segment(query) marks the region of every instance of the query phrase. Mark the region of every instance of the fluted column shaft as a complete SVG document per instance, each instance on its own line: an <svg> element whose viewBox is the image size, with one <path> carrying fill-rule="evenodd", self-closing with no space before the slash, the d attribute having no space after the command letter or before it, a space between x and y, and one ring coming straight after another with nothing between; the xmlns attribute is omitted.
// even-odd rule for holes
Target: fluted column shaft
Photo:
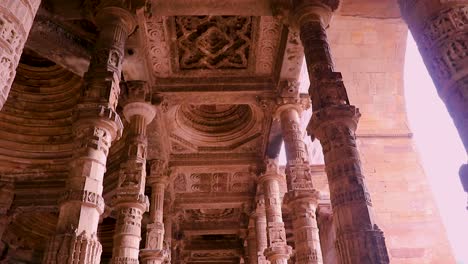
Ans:
<svg viewBox="0 0 468 264"><path fill-rule="evenodd" d="M266 258L273 264L286 264L291 254L291 248L287 245L286 236L283 219L282 218L282 200L280 194L280 178L281 178L276 161L270 160L267 165L267 171L259 179L262 185L265 199L265 206L267 225L268 248L264 252Z"/></svg>
<svg viewBox="0 0 468 264"><path fill-rule="evenodd" d="M164 194L167 181L166 169L163 161L153 161L151 176L149 184L152 189L152 196L150 204L150 222L147 226L146 244L145 248L141 251L140 255L144 264L159 264L163 263L165 259L169 257L168 254L170 249L164 247L165 232L164 215Z"/></svg>
<svg viewBox="0 0 468 264"><path fill-rule="evenodd" d="M449 112L458 131L467 153L468 151L468 40L468 0L445 1L435 0L418 1L412 0L399 0L401 12L410 29L419 48L420 52L437 89L439 96L445 104ZM468 164L463 164L460 170L460 176L465 192L468 192Z"/></svg>
<svg viewBox="0 0 468 264"><path fill-rule="evenodd" d="M257 195L257 205L255 213L255 232L256 236L257 258L257 264L266 264L266 259L264 253L268 246L267 233L266 234L267 229L267 225L265 205L264 195Z"/></svg>
<svg viewBox="0 0 468 264"><path fill-rule="evenodd" d="M35 16L42 0L27 0L23 1L13 0L2 0L0 3L0 110L1 110L7 98L16 74L16 69L18 64L31 28Z"/></svg>
<svg viewBox="0 0 468 264"><path fill-rule="evenodd" d="M296 19L300 28L300 35L304 50L311 84L309 92L312 101L313 113L308 129L310 134L320 140L323 147L326 170L328 179L337 237L336 245L339 253L339 262L343 264L382 264L390 263L383 234L374 221L371 199L365 183L355 137L355 132L360 114L357 108L350 105L345 87L341 78L341 74L334 71L325 30L333 10L337 8L338 1L334 2L315 0L294 0L294 6Z"/></svg>
<svg viewBox="0 0 468 264"><path fill-rule="evenodd" d="M105 171L108 152L112 141L120 137L123 127L120 118L115 110L120 91L119 86L123 50L127 36L133 31L135 23L130 12L124 9L116 7L102 7L97 14L96 20L100 29L100 33L93 53L90 67L85 77L85 83L80 101L76 107L73 126L73 131L75 142L74 154L71 161L69 177L67 181L67 191L60 201L60 211L57 225L56 236L51 239L44 257L44 263L99 263L102 250L101 245L96 236L99 219L104 210L104 201L102 197L102 184Z"/></svg>
<svg viewBox="0 0 468 264"><path fill-rule="evenodd" d="M308 161L308 156L300 127L300 118L297 106L293 105L285 105L280 108L280 114L281 124L287 159L286 174L288 186L287 200L293 212L293 225L295 245L296 259L296 264L318 264L323 263L318 230L315 212L317 206L318 192L314 189Z"/></svg>

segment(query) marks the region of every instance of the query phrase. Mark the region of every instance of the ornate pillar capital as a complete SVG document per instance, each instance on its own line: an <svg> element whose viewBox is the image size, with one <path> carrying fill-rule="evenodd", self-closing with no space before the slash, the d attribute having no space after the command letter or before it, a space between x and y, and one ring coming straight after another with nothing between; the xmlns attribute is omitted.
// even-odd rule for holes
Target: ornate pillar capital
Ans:
<svg viewBox="0 0 468 264"><path fill-rule="evenodd" d="M332 17L333 12L339 8L340 4L340 0L293 0L293 15L299 26L308 22L319 22L324 26L322 27L327 27Z"/></svg>
<svg viewBox="0 0 468 264"><path fill-rule="evenodd" d="M155 159L153 160L148 161L150 169L150 170L147 181L149 186L150 185L154 185L161 184L165 187L169 183L170 177L170 171L167 165L168 165L166 160L159 159Z"/></svg>
<svg viewBox="0 0 468 264"><path fill-rule="evenodd" d="M260 176L258 179L258 183L263 185L265 182L273 180L277 180L278 182L283 181L284 177L279 170L278 159L266 159L265 164L265 170Z"/></svg>
<svg viewBox="0 0 468 264"><path fill-rule="evenodd" d="M300 94L299 89L299 82L292 80L286 80L280 82L280 92L278 98L276 99L276 103L277 107L275 113L275 118L280 119L283 112L290 110L296 110L300 117L302 112L310 108L311 104L309 96L306 94Z"/></svg>
<svg viewBox="0 0 468 264"><path fill-rule="evenodd" d="M127 33L133 32L136 26L136 20L133 14L128 10L124 8L117 6L108 5L103 7L99 8L95 16L95 21L98 27L103 29L110 25L118 25L122 26Z"/></svg>

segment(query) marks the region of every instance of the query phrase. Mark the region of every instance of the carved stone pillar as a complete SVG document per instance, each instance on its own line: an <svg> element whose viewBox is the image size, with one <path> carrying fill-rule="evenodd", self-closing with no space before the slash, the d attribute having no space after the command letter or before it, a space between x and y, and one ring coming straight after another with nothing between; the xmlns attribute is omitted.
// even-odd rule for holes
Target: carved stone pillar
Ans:
<svg viewBox="0 0 468 264"><path fill-rule="evenodd" d="M334 221L336 225L337 245L340 263L349 264L361 263L365 264L390 263L383 234L374 221L371 199L366 187L362 173L360 159L356 144L355 132L360 114L358 109L350 104L347 95L340 73L335 72L331 58L325 30L332 13L338 6L339 1L305 0L294 0L294 7L295 16L300 28L300 35L304 50L311 84L309 92L312 100L313 114L308 129L313 138L317 137L321 142L323 147L326 170L329 184Z"/></svg>
<svg viewBox="0 0 468 264"><path fill-rule="evenodd" d="M281 175L278 167L277 160L270 160L267 161L265 173L258 179L263 188L265 200L265 206L267 225L268 248L264 252L265 257L273 264L287 264L289 258L292 252L291 247L287 245L286 236L283 219L282 218L282 200L280 196L280 187Z"/></svg>
<svg viewBox="0 0 468 264"><path fill-rule="evenodd" d="M337 254L335 244L336 238L332 215L333 213L330 204L319 204L317 208L317 223L319 227L320 241L322 250L323 260L323 264L333 264L337 263Z"/></svg>
<svg viewBox="0 0 468 264"><path fill-rule="evenodd" d="M64 195L60 201L60 212L55 236L51 239L44 257L44 263L100 263L102 248L96 234L100 216L104 210L104 201L101 195L103 188L102 183L104 174L106 170L106 162L111 142L120 136L122 132L122 124L120 118L115 110L120 91L119 86L125 41L134 28L135 24L132 14L124 8L112 6L100 6L96 19L100 32L92 58L90 67L85 77L85 82L81 99L75 110L75 121L73 125L73 131L75 139L75 148L71 163L69 176L66 187L68 191Z"/></svg>
<svg viewBox="0 0 468 264"><path fill-rule="evenodd" d="M0 110L1 110L8 96L12 84L16 74L16 69L21 55L35 16L42 0L26 0L22 1L14 0L2 0L0 3Z"/></svg>
<svg viewBox="0 0 468 264"><path fill-rule="evenodd" d="M150 222L147 226L146 245L145 249L141 250L140 255L144 264L161 264L168 256L168 249L164 247L165 228L163 218L164 194L168 179L167 178L167 172L164 161L156 160L151 163L151 175L148 179L148 184L152 189L152 196L150 204Z"/></svg>
<svg viewBox="0 0 468 264"><path fill-rule="evenodd" d="M264 264L267 262L264 253L268 246L267 233L266 234L267 229L267 225L265 205L264 195L257 194L256 201L256 208L253 216L255 219L255 232L256 236L257 258L257 264Z"/></svg>
<svg viewBox="0 0 468 264"><path fill-rule="evenodd" d="M447 1L435 0L418 1L414 0L399 0L401 12L411 31L418 46L425 63L437 89L439 96L445 104L457 128L466 151L468 152L468 45L467 39L468 31L468 0L462 0ZM468 164L464 164L460 170L460 176L465 192L468 192Z"/></svg>
<svg viewBox="0 0 468 264"><path fill-rule="evenodd" d="M141 222L143 214L147 210L148 206L147 198L144 194L146 179L146 165L147 143L146 129L148 124L152 121L155 115L155 108L150 103L150 90L147 84L141 81L126 82L124 93L123 114L128 122L126 144L126 160L121 166L118 184L115 195L112 200L113 206L117 213L117 221L114 236L112 263L138 263L139 248L141 237Z"/></svg>
<svg viewBox="0 0 468 264"><path fill-rule="evenodd" d="M301 100L298 93L297 85L293 83L289 83L285 88L280 101L283 103L277 111L280 117L282 131L285 147L287 160L286 173L288 192L285 198L293 213L293 225L295 245L295 253L296 263L301 264L317 264L322 263L322 256L318 229L315 214L319 192L314 189L308 161L309 159L300 124L300 113L304 108L308 108L309 100Z"/></svg>

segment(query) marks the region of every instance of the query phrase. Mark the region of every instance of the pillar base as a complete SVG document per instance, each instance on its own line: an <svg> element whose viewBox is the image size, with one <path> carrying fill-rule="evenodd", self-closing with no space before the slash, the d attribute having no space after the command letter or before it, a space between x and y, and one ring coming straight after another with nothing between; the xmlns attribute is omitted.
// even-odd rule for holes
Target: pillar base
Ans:
<svg viewBox="0 0 468 264"><path fill-rule="evenodd" d="M84 232L78 235L76 232L69 232L71 233L56 235L49 241L48 248L45 254L43 263L48 264L99 264L102 251L102 247L95 234L91 235L88 235Z"/></svg>

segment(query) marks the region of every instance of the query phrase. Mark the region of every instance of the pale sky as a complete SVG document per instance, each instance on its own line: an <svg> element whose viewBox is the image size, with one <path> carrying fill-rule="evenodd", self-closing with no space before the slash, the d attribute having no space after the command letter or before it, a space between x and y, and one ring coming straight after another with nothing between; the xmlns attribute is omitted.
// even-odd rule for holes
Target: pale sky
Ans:
<svg viewBox="0 0 468 264"><path fill-rule="evenodd" d="M456 258L461 263L468 264L468 249L467 245L468 231L468 224L467 197L461 185L458 174L459 168L467 159L463 145L445 106L438 96L435 88L422 60L413 38L410 34L408 38L405 66L405 92L408 117L416 145L427 176L429 180L450 241Z"/></svg>
<svg viewBox="0 0 468 264"><path fill-rule="evenodd" d="M467 160L464 148L451 119L444 105L438 96L433 83L422 60L413 38L409 35L407 45L405 68L405 93L408 117L410 125L421 161L429 181L455 256L459 264L468 264L468 224L467 197L461 185L458 174L459 167ZM280 164L287 163L283 146L280 155Z"/></svg>

